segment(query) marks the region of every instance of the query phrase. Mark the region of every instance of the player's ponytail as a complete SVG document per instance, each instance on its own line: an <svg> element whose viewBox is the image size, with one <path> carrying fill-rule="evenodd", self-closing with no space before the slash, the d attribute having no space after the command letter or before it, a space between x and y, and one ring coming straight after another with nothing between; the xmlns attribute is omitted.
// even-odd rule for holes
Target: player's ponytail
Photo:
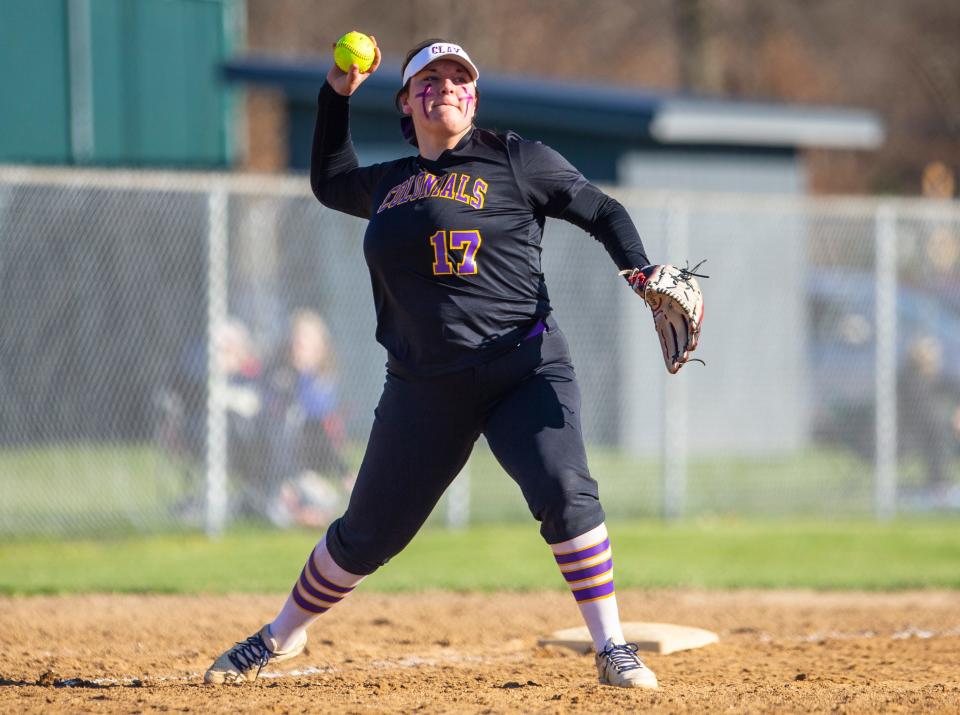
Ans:
<svg viewBox="0 0 960 715"><path fill-rule="evenodd" d="M418 147L418 143L412 119L410 116L405 115L400 118L400 124L401 132L405 141L415 147Z"/></svg>

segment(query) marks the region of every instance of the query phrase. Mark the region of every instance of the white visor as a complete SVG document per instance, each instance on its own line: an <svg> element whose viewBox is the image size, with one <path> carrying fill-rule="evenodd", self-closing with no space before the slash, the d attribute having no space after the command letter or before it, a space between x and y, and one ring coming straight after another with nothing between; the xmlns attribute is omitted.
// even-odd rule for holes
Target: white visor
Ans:
<svg viewBox="0 0 960 715"><path fill-rule="evenodd" d="M410 78L425 68L431 62L442 59L457 61L467 69L473 81L476 82L479 76L479 72L465 51L458 45L446 43L435 43L420 50L408 63L404 70L402 78L402 86L406 86Z"/></svg>

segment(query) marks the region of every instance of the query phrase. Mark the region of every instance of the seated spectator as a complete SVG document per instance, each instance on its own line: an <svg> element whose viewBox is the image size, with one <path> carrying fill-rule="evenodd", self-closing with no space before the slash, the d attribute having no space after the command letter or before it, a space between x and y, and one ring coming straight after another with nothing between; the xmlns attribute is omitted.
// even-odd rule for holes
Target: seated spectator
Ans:
<svg viewBox="0 0 960 715"><path fill-rule="evenodd" d="M338 384L335 355L329 332L323 319L313 310L299 310L292 317L289 345L268 378L270 399L269 410L283 426L282 447L286 452L285 462L290 466L271 511L271 518L280 525L297 524L317 528L327 525L343 506L354 477L342 455L345 433L338 405Z"/></svg>
<svg viewBox="0 0 960 715"><path fill-rule="evenodd" d="M217 363L226 380L222 406L227 416L227 465L231 489L230 507L236 515L263 516L271 488L261 423L262 402L260 392L263 369L254 341L246 325L238 319L229 318L214 333L213 348ZM158 416L155 432L158 445L184 471L186 495L173 506L174 513L184 520L200 522L204 510L206 486L205 463L207 445L209 380L206 336L199 336L185 347L172 379L157 395Z"/></svg>
<svg viewBox="0 0 960 715"><path fill-rule="evenodd" d="M932 507L942 502L953 484L953 465L957 452L960 412L956 388L945 379L943 367L943 348L934 336L922 336L910 345L907 361L898 379L899 451L903 456L914 455L923 463L925 472L924 493L930 498Z"/></svg>

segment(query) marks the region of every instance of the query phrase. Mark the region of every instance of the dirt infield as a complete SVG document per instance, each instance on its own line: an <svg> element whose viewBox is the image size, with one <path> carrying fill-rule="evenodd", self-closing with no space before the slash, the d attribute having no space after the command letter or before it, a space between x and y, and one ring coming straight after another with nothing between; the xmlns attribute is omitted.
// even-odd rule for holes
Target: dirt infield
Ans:
<svg viewBox="0 0 960 715"><path fill-rule="evenodd" d="M624 619L664 621L704 627L720 633L721 643L700 650L645 658L662 682L659 693L625 691L597 685L591 657L536 646L537 638L579 622L571 597L564 593L355 595L322 618L312 631L307 655L269 669L268 676L250 686L214 687L201 685L201 673L219 651L267 621L283 597L112 596L0 598L0 712L309 712L354 713L471 712L615 713L642 709L665 712L739 711L960 712L960 593L818 594L802 592L623 592L619 594Z"/></svg>

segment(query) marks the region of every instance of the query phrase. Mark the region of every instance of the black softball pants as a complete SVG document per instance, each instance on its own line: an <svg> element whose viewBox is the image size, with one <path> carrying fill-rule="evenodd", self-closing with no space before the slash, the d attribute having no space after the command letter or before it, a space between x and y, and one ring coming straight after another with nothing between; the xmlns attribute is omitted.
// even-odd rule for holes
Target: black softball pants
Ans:
<svg viewBox="0 0 960 715"><path fill-rule="evenodd" d="M335 562L350 573L368 575L406 547L468 459L475 442L482 433L498 461L519 486L534 517L541 522L541 534L548 543L559 543L592 529L604 521L597 487L588 470L580 423L581 400L565 337L550 319L548 331L523 341L509 353L477 367L434 378L412 378L389 369L365 454L346 512L328 527L326 545Z"/></svg>

